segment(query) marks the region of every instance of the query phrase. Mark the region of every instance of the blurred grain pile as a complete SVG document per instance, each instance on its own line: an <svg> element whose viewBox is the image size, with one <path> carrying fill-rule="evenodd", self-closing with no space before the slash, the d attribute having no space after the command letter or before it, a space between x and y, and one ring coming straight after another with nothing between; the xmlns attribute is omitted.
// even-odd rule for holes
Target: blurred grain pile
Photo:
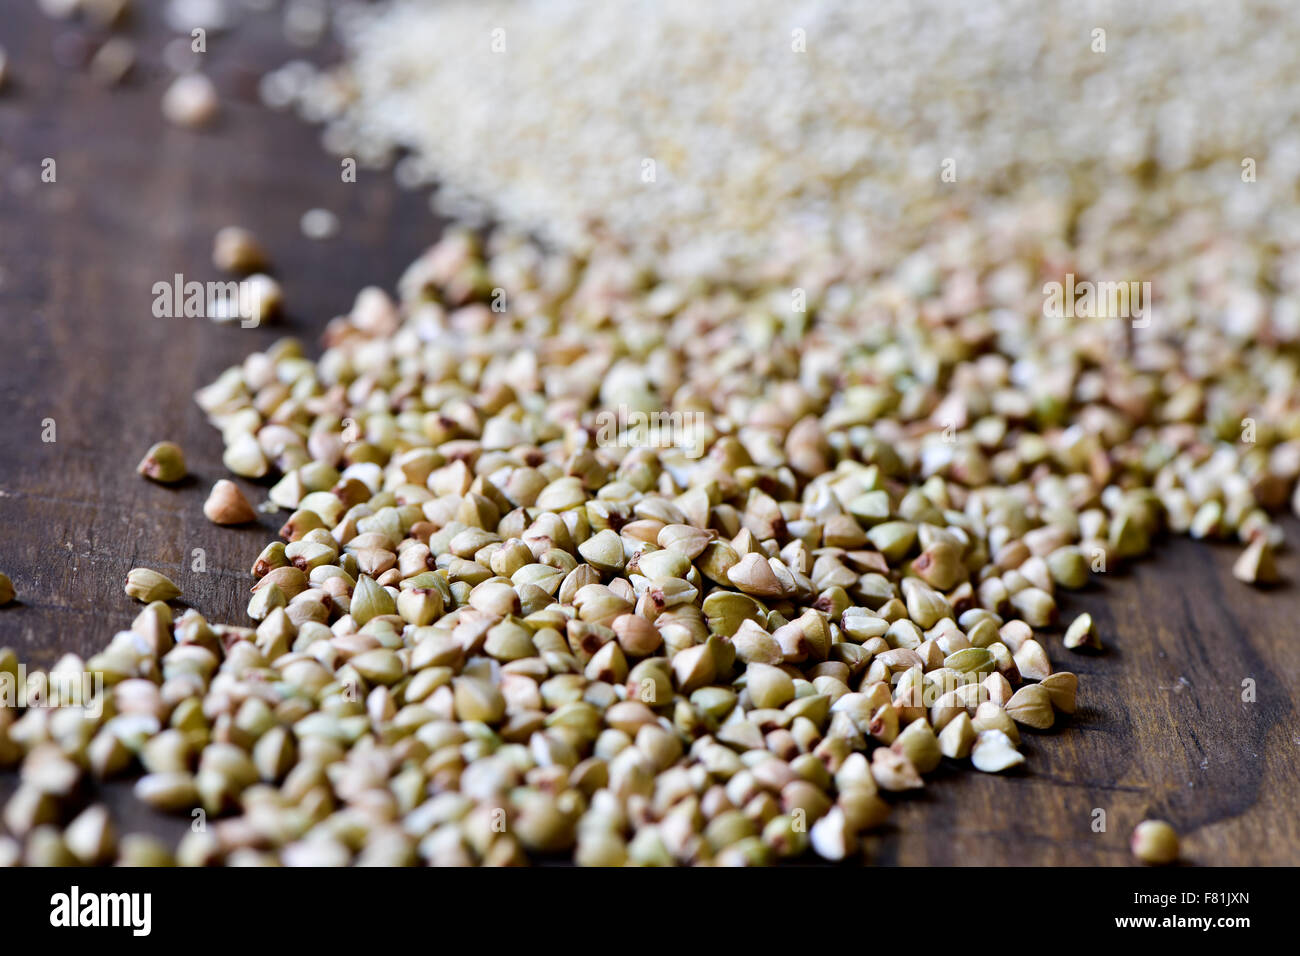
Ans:
<svg viewBox="0 0 1300 956"><path fill-rule="evenodd" d="M328 76L295 87L312 119L328 118L327 143L350 154L376 158L395 145L414 152L407 174L437 177L452 211L478 203L500 220L585 249L601 225L620 240L654 252L661 273L721 274L832 241L856 250L887 234L891 243L958 210L977 211L994 196L1051 197L1072 213L1102 197L1111 215L1135 203L1156 178L1168 186L1142 214L1161 216L1170 201L1214 204L1232 223L1251 221L1279 203L1294 203L1300 151L1294 90L1300 81L1299 28L1283 2L1126 4L1091 0L1059 9L1024 0L984 4L803 2L631 3L549 2L426 3L398 0L341 17L348 62ZM1242 158L1257 159L1262 171L1252 190L1240 189ZM956 183L940 179L945 160L953 160Z"/></svg>

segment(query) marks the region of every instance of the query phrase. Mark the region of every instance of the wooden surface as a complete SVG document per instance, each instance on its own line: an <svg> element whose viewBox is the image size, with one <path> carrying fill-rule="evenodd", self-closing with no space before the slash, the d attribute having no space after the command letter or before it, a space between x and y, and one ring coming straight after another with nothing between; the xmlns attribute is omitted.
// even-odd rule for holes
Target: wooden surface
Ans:
<svg viewBox="0 0 1300 956"><path fill-rule="evenodd" d="M222 473L220 440L191 401L192 392L246 354L289 332L316 349L315 336L364 284L392 285L406 263L437 235L423 195L401 192L386 174L361 172L355 185L341 182L338 161L318 148L317 131L255 103L256 76L297 54L280 39L275 18L256 15L234 33L210 39L206 67L223 94L223 120L211 130L194 134L164 125L157 106L168 76L160 55L168 34L151 8L129 28L143 61L126 87L102 91L84 73L58 66L52 52L60 34L83 32L39 16L34 3L6 1L0 11L0 42L10 53L12 82L0 102L0 567L13 578L20 601L0 611L0 646L13 646L30 665L50 665L66 650L88 656L128 625L137 608L121 591L126 570L144 564L174 576L190 603L214 621L245 622L249 564L280 522L264 516L262 529L218 530L200 514L206 491ZM1300 864L1300 730L1294 706L1300 669L1300 585L1261 594L1234 581L1228 572L1236 549L1172 541L1155 558L1063 602L1065 618L1086 609L1095 616L1109 651L1094 657L1071 654L1053 637L1049 648L1055 667L1080 674L1080 712L1051 735L1026 734L1027 770L997 779L956 767L940 769L923 795L898 801L891 824L864 847L866 860L902 864L1129 864L1128 833L1145 816L1166 817L1184 834L1184 857L1197 864ZM202 319L155 319L152 286L178 273L200 282L218 278L210 264L211 234L230 222L252 227L271 251L290 314L273 329L220 328ZM167 437L183 443L194 478L175 491L138 478L133 467L151 443ZM118 783L107 796L126 829L149 828L175 837L184 824L147 814ZM316 242L301 237L298 217L315 205L336 211L344 225L339 238ZM1300 578L1300 562L1289 552L1280 562L1287 575ZM57 161L55 184L39 179L46 157ZM195 548L205 550L207 573L191 571ZM57 441L42 442L44 420L54 419ZM1093 832L1096 809L1106 811L1106 832ZM1256 701L1242 702L1242 684L1255 684ZM0 776L0 800L13 788L10 774Z"/></svg>

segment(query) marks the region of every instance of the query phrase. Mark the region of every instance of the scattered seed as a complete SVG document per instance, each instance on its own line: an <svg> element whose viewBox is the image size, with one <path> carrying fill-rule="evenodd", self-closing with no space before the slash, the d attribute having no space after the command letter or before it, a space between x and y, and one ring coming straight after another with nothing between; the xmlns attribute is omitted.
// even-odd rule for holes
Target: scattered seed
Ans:
<svg viewBox="0 0 1300 956"><path fill-rule="evenodd" d="M1266 536L1261 534L1254 539L1233 564L1233 576L1245 583L1259 585L1274 584L1279 580L1271 545Z"/></svg>
<svg viewBox="0 0 1300 956"><path fill-rule="evenodd" d="M146 604L150 604L156 601L170 601L180 596L181 591L170 579L158 572L145 568L135 568L128 573L124 590L128 596Z"/></svg>
<svg viewBox="0 0 1300 956"><path fill-rule="evenodd" d="M137 467L138 473L155 481L170 484L183 480L188 474L183 450L174 442L164 441L153 444Z"/></svg>
<svg viewBox="0 0 1300 956"><path fill-rule="evenodd" d="M112 87L121 84L131 72L136 60L135 47L129 40L121 37L112 37L103 43L91 58L89 67L92 76L101 86Z"/></svg>
<svg viewBox="0 0 1300 956"><path fill-rule="evenodd" d="M1179 839L1177 833L1169 823L1161 820L1144 820L1135 827L1130 840L1131 851L1135 857L1144 863L1156 865L1171 864L1179 858Z"/></svg>
<svg viewBox="0 0 1300 956"><path fill-rule="evenodd" d="M240 488L233 482L227 479L219 479L214 485L203 507L204 514L212 523L220 525L235 525L256 521L256 514Z"/></svg>
<svg viewBox="0 0 1300 956"><path fill-rule="evenodd" d="M67 827L63 835L64 842L71 853L80 862L87 865L100 865L113 861L116 845L115 832L107 810L101 805L92 805L76 817Z"/></svg>
<svg viewBox="0 0 1300 956"><path fill-rule="evenodd" d="M1101 649L1102 644L1093 619L1090 614L1085 612L1076 617L1067 628L1063 641L1065 647L1074 650L1085 648L1097 650Z"/></svg>
<svg viewBox="0 0 1300 956"><path fill-rule="evenodd" d="M331 211L320 208L314 208L305 212L301 217L300 226L303 235L309 239L322 240L334 237L339 232L339 222L337 216Z"/></svg>
<svg viewBox="0 0 1300 956"><path fill-rule="evenodd" d="M212 260L215 267L223 271L240 274L247 274L257 272L266 268L268 260L265 250L250 230L237 226L227 226L218 230L214 237L213 243Z"/></svg>
<svg viewBox="0 0 1300 956"><path fill-rule="evenodd" d="M996 773L1024 763L1026 759L1015 747L1011 739L1003 731L992 729L980 730L972 746L970 754L972 763L977 769L987 773Z"/></svg>
<svg viewBox="0 0 1300 956"><path fill-rule="evenodd" d="M250 276L243 280L239 320L245 325L257 326L274 318L279 314L283 306L283 292L279 283L270 276L259 273Z"/></svg>
<svg viewBox="0 0 1300 956"><path fill-rule="evenodd" d="M219 99L213 82L201 73L186 73L177 77L168 88L162 100L162 111L165 119L174 125L194 129L206 126L214 121L219 111Z"/></svg>

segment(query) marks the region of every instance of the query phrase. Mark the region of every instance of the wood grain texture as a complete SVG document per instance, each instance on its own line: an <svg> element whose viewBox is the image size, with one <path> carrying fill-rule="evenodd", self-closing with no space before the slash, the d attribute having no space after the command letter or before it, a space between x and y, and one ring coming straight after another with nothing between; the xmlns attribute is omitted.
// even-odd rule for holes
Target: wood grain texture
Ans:
<svg viewBox="0 0 1300 956"><path fill-rule="evenodd" d="M366 283L387 285L438 232L423 195L400 192L386 174L361 172L357 184L342 183L338 162L318 148L317 131L255 103L256 76L296 54L279 39L275 18L260 15L210 43L205 66L223 94L223 116L216 128L197 134L167 127L157 107L167 79L160 52L169 36L150 4L128 31L143 60L126 87L105 92L82 73L57 67L51 52L58 36L78 29L43 19L31 3L5 3L0 13L0 43L9 51L13 84L0 98L0 450L0 567L14 579L20 602L0 611L0 646L11 645L32 665L51 665L65 650L89 655L127 625L137 609L121 591L126 570L144 564L174 576L189 602L213 620L243 622L251 561L280 522L264 516L261 529L217 529L200 512L207 489L223 473L220 441L189 397L226 367L285 333L299 336L314 351L318 332ZM1153 559L1063 602L1064 617L1091 610L1109 649L1095 657L1071 654L1053 634L1049 648L1055 667L1080 674L1080 711L1053 734L1026 734L1026 770L996 779L953 766L941 769L921 796L899 800L889 826L866 843L865 861L902 864L1128 864L1127 835L1144 816L1165 816L1184 834L1185 859L1198 864L1300 864L1300 728L1295 711L1300 664L1300 589L1253 592L1228 573L1236 549L1173 541ZM218 278L209 261L214 230L232 222L252 227L271 251L289 313L275 328L221 328L201 319L155 319L152 286L177 274L201 281ZM184 445L194 478L176 490L143 481L133 468L150 443L167 437ZM185 824L148 814L116 783L106 797L126 829L146 828L175 837ZM339 238L313 243L298 232L301 212L316 205L334 210L344 223ZM1282 572L1300 579L1300 562L1289 552L1281 559ZM44 158L57 162L57 183L39 181ZM1107 832L1092 832L1095 808L1107 811ZM54 419L58 440L42 442L43 420ZM206 554L207 572L190 570L196 547ZM1242 681L1255 681L1257 701L1242 702ZM13 788L12 774L0 776L0 800ZM254 501L265 492L244 482Z"/></svg>

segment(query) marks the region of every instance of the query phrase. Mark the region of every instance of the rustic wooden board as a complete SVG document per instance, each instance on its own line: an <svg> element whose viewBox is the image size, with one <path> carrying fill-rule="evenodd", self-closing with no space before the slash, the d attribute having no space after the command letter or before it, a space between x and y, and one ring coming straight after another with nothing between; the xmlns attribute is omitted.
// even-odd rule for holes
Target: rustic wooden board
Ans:
<svg viewBox="0 0 1300 956"><path fill-rule="evenodd" d="M242 622L251 561L279 522L264 516L261 529L217 530L200 513L206 490L222 473L219 439L189 397L228 365L288 332L313 345L320 330L367 283L392 284L408 261L438 233L423 196L399 191L386 174L361 172L357 184L342 183L338 162L317 147L317 131L255 103L257 73L292 56L269 16L255 17L234 33L210 39L207 68L224 95L223 120L212 130L195 134L167 127L157 108L167 77L160 55L168 34L151 7L129 29L143 60L128 86L105 92L80 72L57 66L51 49L75 27L46 21L30 3L6 3L0 15L0 43L9 51L13 84L0 98L0 451L0 567L14 579L21 600L0 612L0 645L14 646L31 665L49 665L64 651L92 654L136 613L120 586L128 568L148 564L176 577L190 603L214 620ZM1153 560L1065 602L1065 615L1091 610L1110 649L1100 656L1074 656L1052 640L1052 661L1081 675L1081 711L1057 733L1027 736L1028 770L998 780L953 767L941 770L923 795L899 801L892 823L863 848L867 861L904 864L1128 864L1127 833L1145 815L1165 816L1185 833L1185 858L1199 864L1300 864L1300 732L1294 705L1300 669L1300 589L1254 592L1229 577L1234 549L1176 541ZM201 319L155 319L152 286L177 274L201 281L216 279L209 260L212 232L233 221L253 228L271 249L290 314L274 329L223 328ZM184 444L195 479L174 491L139 479L133 468L149 444L166 437ZM119 783L106 796L125 826L176 835L185 824L146 813ZM344 223L340 237L319 243L301 237L298 217L316 205L334 210ZM46 157L57 162L57 182L39 180ZM57 441L41 441L44 420L54 419ZM195 548L205 551L206 573L191 570ZM1282 571L1300 578L1300 562L1288 553ZM1106 811L1106 832L1093 832L1097 808ZM0 800L13 788L12 775L0 775ZM1246 679L1255 683L1256 701L1241 700Z"/></svg>

